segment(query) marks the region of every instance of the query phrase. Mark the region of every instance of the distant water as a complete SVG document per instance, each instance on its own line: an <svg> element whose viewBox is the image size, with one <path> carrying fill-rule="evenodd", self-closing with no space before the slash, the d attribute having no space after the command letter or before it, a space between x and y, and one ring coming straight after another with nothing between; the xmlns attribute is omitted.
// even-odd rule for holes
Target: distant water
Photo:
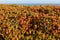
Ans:
<svg viewBox="0 0 60 40"><path fill-rule="evenodd" d="M15 3L13 4L19 5L31 6L32 5L36 6L37 5L49 5L60 6L60 4L43 4L39 3L41 4L37 3L39 4L33 4L23 3L19 4L21 3ZM10 3L12 4L14 3ZM0 4L1 4L1 3L0 2ZM3 4L4 4L4 3L3 2ZM6 3L5 2L5 4L6 4ZM8 2L8 4L9 4L9 3Z"/></svg>
<svg viewBox="0 0 60 40"><path fill-rule="evenodd" d="M16 3L17 5L24 5L28 6L33 5L51 5L60 6L60 4L58 3ZM11 4L13 4L12 2ZM15 3L14 3L14 4L15 4Z"/></svg>

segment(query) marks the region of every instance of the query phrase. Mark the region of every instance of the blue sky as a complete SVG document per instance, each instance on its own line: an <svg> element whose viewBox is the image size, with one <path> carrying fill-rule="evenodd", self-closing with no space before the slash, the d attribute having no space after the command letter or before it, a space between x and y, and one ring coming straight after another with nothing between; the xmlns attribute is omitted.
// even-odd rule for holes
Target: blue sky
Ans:
<svg viewBox="0 0 60 40"><path fill-rule="evenodd" d="M60 0L0 0L0 4L60 4Z"/></svg>

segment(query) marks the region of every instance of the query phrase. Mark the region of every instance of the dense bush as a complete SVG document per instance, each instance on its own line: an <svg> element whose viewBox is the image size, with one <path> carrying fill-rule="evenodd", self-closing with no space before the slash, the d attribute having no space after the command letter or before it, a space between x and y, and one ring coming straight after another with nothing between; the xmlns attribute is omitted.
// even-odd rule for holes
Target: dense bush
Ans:
<svg viewBox="0 0 60 40"><path fill-rule="evenodd" d="M20 5L22 6L18 5L10 5L0 4L0 40L60 40L60 6L52 6L48 5L44 6L40 5L42 6L24 6Z"/></svg>

